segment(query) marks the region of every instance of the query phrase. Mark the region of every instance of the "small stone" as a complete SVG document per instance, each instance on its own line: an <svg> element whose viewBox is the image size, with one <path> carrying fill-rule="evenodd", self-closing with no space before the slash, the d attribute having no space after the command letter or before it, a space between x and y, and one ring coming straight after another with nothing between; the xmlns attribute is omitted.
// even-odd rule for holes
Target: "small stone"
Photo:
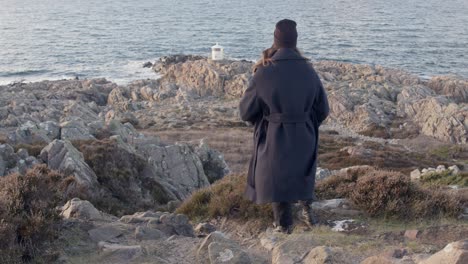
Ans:
<svg viewBox="0 0 468 264"><path fill-rule="evenodd" d="M143 64L143 68L150 68L154 65L150 62L146 62Z"/></svg>
<svg viewBox="0 0 468 264"><path fill-rule="evenodd" d="M331 230L336 232L353 233L361 233L365 232L367 227L365 223L361 223L352 219L348 219L346 220L342 220L334 221L332 222L333 226Z"/></svg>
<svg viewBox="0 0 468 264"><path fill-rule="evenodd" d="M166 206L167 206L167 210L170 212L173 212L180 206L181 202L182 201L175 200L171 200L173 201L169 201Z"/></svg>
<svg viewBox="0 0 468 264"><path fill-rule="evenodd" d="M451 171L451 174L456 175L458 175L460 172L460 170L457 165L452 165L454 166L450 166L448 169Z"/></svg>
<svg viewBox="0 0 468 264"><path fill-rule="evenodd" d="M236 244L233 240L232 240L227 237L224 233L218 231L214 231L216 232L213 232L204 239L200 245L197 251L197 263L210 263L209 250L209 245L213 242L229 245L235 248Z"/></svg>
<svg viewBox="0 0 468 264"><path fill-rule="evenodd" d="M114 244L103 242L98 242L98 246L103 253L105 253L105 259L114 263L128 263L133 260L143 255L143 248L139 245L128 246L126 245Z"/></svg>
<svg viewBox="0 0 468 264"><path fill-rule="evenodd" d="M342 248L334 247L319 246L312 249L307 255L303 262L305 264L328 264L330 263L349 264L356 263L349 257L351 256L346 255Z"/></svg>
<svg viewBox="0 0 468 264"><path fill-rule="evenodd" d="M17 153L18 157L22 159L27 159L25 158L29 157L28 151L25 149L22 148L18 150Z"/></svg>
<svg viewBox="0 0 468 264"><path fill-rule="evenodd" d="M316 171L316 173L315 177L316 181L325 179L326 178L330 176L331 174L330 170L326 169L325 169L318 167Z"/></svg>
<svg viewBox="0 0 468 264"><path fill-rule="evenodd" d="M1 156L0 157L0 177L5 175L6 167L6 166L5 162Z"/></svg>
<svg viewBox="0 0 468 264"><path fill-rule="evenodd" d="M349 201L345 199L331 199L329 200L325 200L314 202L312 204L312 208L316 210L329 210L333 209L342 208L344 204L349 204Z"/></svg>
<svg viewBox="0 0 468 264"><path fill-rule="evenodd" d="M200 223L195 227L194 231L199 235L203 235L201 236L207 235L215 231L216 231L216 227L209 223Z"/></svg>
<svg viewBox="0 0 468 264"><path fill-rule="evenodd" d="M161 238L165 236L164 235L160 230L152 228L142 226L138 226L135 230L135 239L139 241L144 240L156 240Z"/></svg>
<svg viewBox="0 0 468 264"><path fill-rule="evenodd" d="M238 246L233 244L227 243L211 242L208 247L208 253L210 261L210 264L220 264L224 263L239 264L250 264L251 262L249 255Z"/></svg>
<svg viewBox="0 0 468 264"><path fill-rule="evenodd" d="M410 176L411 180L416 181L414 180L419 180L421 176L421 171L420 173L419 169L414 169L416 170L411 171Z"/></svg>
<svg viewBox="0 0 468 264"><path fill-rule="evenodd" d="M411 240L416 240L419 233L419 230L406 230L404 234L404 238L405 237Z"/></svg>
<svg viewBox="0 0 468 264"><path fill-rule="evenodd" d="M365 259L360 263L362 264L396 264L396 259L390 258L392 257L377 255L379 256L372 256Z"/></svg>

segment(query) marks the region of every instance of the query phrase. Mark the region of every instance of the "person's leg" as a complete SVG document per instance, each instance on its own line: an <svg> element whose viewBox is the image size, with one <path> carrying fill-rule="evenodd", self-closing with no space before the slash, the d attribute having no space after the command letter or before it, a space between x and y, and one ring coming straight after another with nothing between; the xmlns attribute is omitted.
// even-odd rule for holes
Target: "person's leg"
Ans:
<svg viewBox="0 0 468 264"><path fill-rule="evenodd" d="M312 204L313 200L302 200L304 201L300 201L300 203L302 207L301 220L309 226L311 227L312 226L317 224L319 222L318 221L313 212L312 208Z"/></svg>
<svg viewBox="0 0 468 264"><path fill-rule="evenodd" d="M276 203L272 203L272 205L274 216L274 223L276 227L281 227L283 232L290 232L293 222L292 211L292 207L291 203L287 202L280 202Z"/></svg>

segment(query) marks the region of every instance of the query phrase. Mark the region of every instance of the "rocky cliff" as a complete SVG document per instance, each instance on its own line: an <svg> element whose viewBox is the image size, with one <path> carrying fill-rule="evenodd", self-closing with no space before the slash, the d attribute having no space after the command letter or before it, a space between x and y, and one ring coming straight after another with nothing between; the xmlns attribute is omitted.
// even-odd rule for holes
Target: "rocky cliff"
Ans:
<svg viewBox="0 0 468 264"><path fill-rule="evenodd" d="M327 263L326 259L361 261L363 256L348 256L342 248L320 246L325 243L301 234L289 239L266 232L252 234L248 224L229 227L226 219L212 219L215 226L229 234L217 233L206 223L194 230L186 216L161 211L172 211L199 189L207 188L230 172L222 153L213 149L200 139L214 134L218 138L216 144L238 162L237 170L246 166L250 152L250 133L246 124L239 119L238 103L252 74L252 61L212 61L204 57L178 55L161 58L152 67L161 77L157 79L138 80L123 86L104 79L45 81L33 83L16 83L0 87L0 177L5 180L12 174L25 175L29 169L41 164L66 176L64 192L67 198L84 197L94 204L78 199L72 199L61 210L63 228L60 239L67 243L60 254L74 261L84 260L119 262L193 263L196 259L203 263ZM354 165L367 164L405 171L442 164L449 166L457 163L457 173L434 171L464 185L466 174L466 146L468 134L468 80L444 76L426 80L401 71L377 66L359 65L328 61L321 61L313 64L327 89L332 113L322 128L321 162L331 169L318 169L317 180L331 176L334 170ZM341 199L323 202L328 205L340 204L339 208L326 208L326 215L347 211L346 218L361 214ZM397 246L406 234L382 233L377 232L372 239ZM413 152L408 140L418 140L425 150L432 151L430 155ZM376 256L364 263L378 263L383 258L398 264L403 257ZM172 131L189 136L170 143L157 135L174 136ZM460 239L467 227L462 226L452 237L445 239L444 243ZM466 255L466 242L458 242L455 248L456 254ZM236 198L227 191L216 203ZM417 177L421 182L431 182L435 176L421 176ZM354 221L339 220L342 226L354 226ZM426 261L443 257L443 252L432 257L422 256ZM237 208L227 208L225 214L236 214ZM417 263L413 253L406 263ZM364 243L361 238L353 238L352 243ZM319 227L314 234L320 237L322 231ZM462 188L448 192L464 193ZM180 254L176 249L185 250L188 254ZM190 140L190 135L196 135L197 141ZM430 149L440 144L444 149ZM200 203L209 198L199 196Z"/></svg>

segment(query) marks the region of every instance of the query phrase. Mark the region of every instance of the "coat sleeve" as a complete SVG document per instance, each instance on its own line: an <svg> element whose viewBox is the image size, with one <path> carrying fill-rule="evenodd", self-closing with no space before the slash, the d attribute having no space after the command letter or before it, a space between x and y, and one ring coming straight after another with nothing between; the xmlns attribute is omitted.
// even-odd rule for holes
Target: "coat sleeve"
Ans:
<svg viewBox="0 0 468 264"><path fill-rule="evenodd" d="M320 126L322 122L326 119L329 114L329 105L327 95L322 83L319 78L318 80L319 84L319 87L317 95L315 99L314 106L314 108L316 116L319 126Z"/></svg>
<svg viewBox="0 0 468 264"><path fill-rule="evenodd" d="M259 99L257 95L255 83L254 78L250 79L248 87L244 93L239 105L240 114L242 121L247 121L252 123L256 123L261 116L262 112L260 105Z"/></svg>

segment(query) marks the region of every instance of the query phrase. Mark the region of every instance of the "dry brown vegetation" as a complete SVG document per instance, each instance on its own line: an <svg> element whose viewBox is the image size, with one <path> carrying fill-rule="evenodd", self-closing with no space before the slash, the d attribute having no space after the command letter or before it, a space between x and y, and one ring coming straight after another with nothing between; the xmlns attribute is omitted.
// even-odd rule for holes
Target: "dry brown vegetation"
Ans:
<svg viewBox="0 0 468 264"><path fill-rule="evenodd" d="M50 263L56 256L49 244L56 236L57 225L59 218L55 208L63 198L61 195L64 187L62 183L64 176L54 171L49 170L45 165L39 165L29 170L25 175L14 174L4 177L0 177L0 263L20 263L24 262L45 263Z"/></svg>
<svg viewBox="0 0 468 264"><path fill-rule="evenodd" d="M27 150L29 155L31 156L35 156L35 157L39 156L40 153L42 149L48 145L47 143L43 142L36 142L38 143L30 144L17 144L13 146L16 152L17 151L20 149L25 149Z"/></svg>
<svg viewBox="0 0 468 264"><path fill-rule="evenodd" d="M351 169L345 172L334 175L318 183L316 187L316 194L319 199L344 198L348 198L358 208L362 210L372 217L380 216L388 218L410 219L421 218L428 218L442 216L454 217L458 216L462 207L460 197L446 193L441 190L424 188L411 182L408 177L398 172L373 169L373 168L364 169Z"/></svg>
<svg viewBox="0 0 468 264"><path fill-rule="evenodd" d="M270 223L272 218L271 205L257 205L244 198L243 195L246 184L246 175L229 175L218 181L206 188L201 189L193 193L191 197L185 200L183 204L175 212L186 214L192 219L197 221L224 216L230 218L244 220L261 220Z"/></svg>
<svg viewBox="0 0 468 264"><path fill-rule="evenodd" d="M416 219L436 217L455 217L459 215L462 201L456 196L447 194L439 190L426 189L411 183L408 177L398 172L372 169L368 169L356 169L333 176L317 184L316 192L319 199L347 198L358 208L372 217L379 217L401 219ZM255 205L243 197L246 179L245 175L229 175L211 186L197 191L178 208L177 212L186 214L193 220L197 221L220 217L225 217L242 220L262 219L266 223L272 219L271 208L267 205Z"/></svg>
<svg viewBox="0 0 468 264"><path fill-rule="evenodd" d="M2 133L0 133L0 144L3 144L7 143L8 139L7 141L7 135L6 135Z"/></svg>

